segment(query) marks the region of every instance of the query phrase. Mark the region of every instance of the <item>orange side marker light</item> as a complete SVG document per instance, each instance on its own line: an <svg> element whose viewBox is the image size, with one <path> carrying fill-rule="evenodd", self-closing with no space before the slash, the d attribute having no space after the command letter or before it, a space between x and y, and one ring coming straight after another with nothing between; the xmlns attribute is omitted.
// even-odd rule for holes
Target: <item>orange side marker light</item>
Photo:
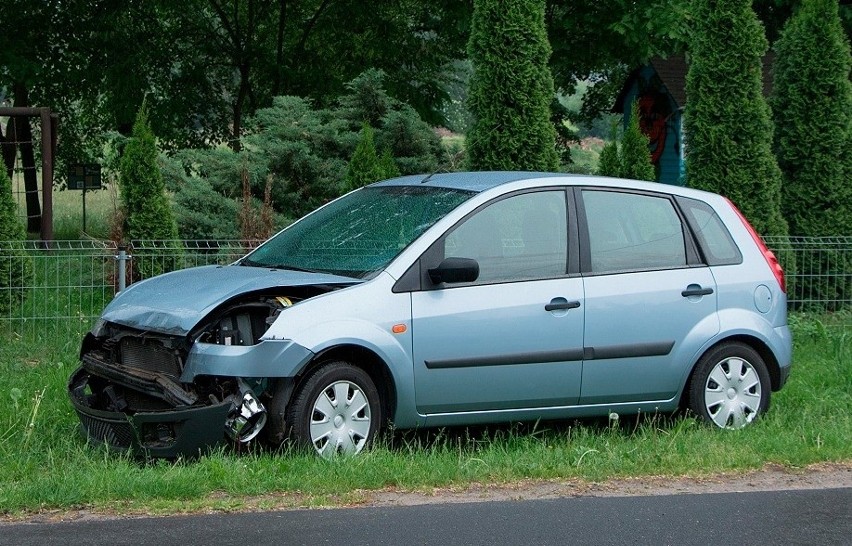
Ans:
<svg viewBox="0 0 852 546"><path fill-rule="evenodd" d="M392 332L396 334L400 334L406 332L407 328L405 324L396 324L391 328Z"/></svg>

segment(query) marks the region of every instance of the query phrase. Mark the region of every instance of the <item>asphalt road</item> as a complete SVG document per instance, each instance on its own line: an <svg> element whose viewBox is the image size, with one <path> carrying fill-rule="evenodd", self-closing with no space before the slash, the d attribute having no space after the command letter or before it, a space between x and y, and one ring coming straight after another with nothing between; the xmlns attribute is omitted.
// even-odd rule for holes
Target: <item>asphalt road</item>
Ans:
<svg viewBox="0 0 852 546"><path fill-rule="evenodd" d="M667 544L687 545L732 544L852 544L852 488L837 489L601 498L591 497L415 506L313 510L135 519L121 519L44 524L29 523L0 525L0 545L114 545L131 544L138 546L329 544L354 545L370 544L393 545L464 545Z"/></svg>

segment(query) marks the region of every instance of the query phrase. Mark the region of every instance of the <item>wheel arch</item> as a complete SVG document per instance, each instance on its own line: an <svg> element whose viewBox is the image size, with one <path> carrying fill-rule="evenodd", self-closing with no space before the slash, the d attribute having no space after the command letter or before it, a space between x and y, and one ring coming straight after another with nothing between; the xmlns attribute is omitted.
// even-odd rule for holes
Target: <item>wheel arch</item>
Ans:
<svg viewBox="0 0 852 546"><path fill-rule="evenodd" d="M681 390L680 407L685 409L688 405L689 388L699 363L703 356L722 344L730 342L740 342L750 347L755 350L764 362L770 376L771 390L776 391L780 389L781 379L780 366L778 360L770 348L764 341L757 337L745 334L735 334L717 340L700 353L693 363Z"/></svg>
<svg viewBox="0 0 852 546"><path fill-rule="evenodd" d="M318 368L327 362L339 360L347 362L367 373L379 392L382 405L382 411L386 421L393 421L397 403L397 392L394 378L387 363L375 352L363 346L352 344L343 344L329 347L319 352L305 368L297 376L296 388Z"/></svg>

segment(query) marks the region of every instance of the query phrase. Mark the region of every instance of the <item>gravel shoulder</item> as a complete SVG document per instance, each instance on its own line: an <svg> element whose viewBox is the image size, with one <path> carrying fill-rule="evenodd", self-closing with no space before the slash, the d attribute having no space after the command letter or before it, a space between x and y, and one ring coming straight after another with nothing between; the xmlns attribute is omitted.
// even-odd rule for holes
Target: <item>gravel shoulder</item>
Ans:
<svg viewBox="0 0 852 546"><path fill-rule="evenodd" d="M838 463L823 463L798 469L793 469L779 465L768 465L759 470L742 473L729 473L698 476L683 476L679 477L659 476L613 479L597 482L575 479L568 480L530 481L499 485L473 484L463 488L437 488L430 492L405 492L393 490L373 492L368 495L364 504L370 506L404 505L560 498L569 497L616 497L737 492L819 489L852 487L852 462Z"/></svg>

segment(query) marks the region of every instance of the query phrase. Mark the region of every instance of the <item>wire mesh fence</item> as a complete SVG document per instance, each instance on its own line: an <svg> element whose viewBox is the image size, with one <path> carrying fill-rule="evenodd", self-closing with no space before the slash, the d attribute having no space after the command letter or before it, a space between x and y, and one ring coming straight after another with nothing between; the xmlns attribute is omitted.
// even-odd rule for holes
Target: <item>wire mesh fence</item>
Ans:
<svg viewBox="0 0 852 546"><path fill-rule="evenodd" d="M135 241L127 248L121 248L111 241L83 240L42 242L32 241L21 243L0 242L0 339L26 338L36 340L51 336L85 332L122 285L122 271L126 285L152 275L172 270L204 265L232 263L258 245L260 241L214 240L174 241ZM787 274L788 301L792 309L827 311L852 308L852 237L825 238L768 238L767 243L781 259ZM21 274L20 263L28 263L29 274Z"/></svg>
<svg viewBox="0 0 852 546"><path fill-rule="evenodd" d="M766 243L775 253L786 271L788 303L793 310L835 311L846 308L852 308L852 237L766 237Z"/></svg>
<svg viewBox="0 0 852 546"><path fill-rule="evenodd" d="M135 241L127 248L119 247L113 241L91 240L55 241L0 242L0 339L26 339L36 341L47 336L85 332L122 285L120 272L124 271L126 285L156 273L196 266L231 263L258 245L260 241ZM125 264L118 259L124 252Z"/></svg>

